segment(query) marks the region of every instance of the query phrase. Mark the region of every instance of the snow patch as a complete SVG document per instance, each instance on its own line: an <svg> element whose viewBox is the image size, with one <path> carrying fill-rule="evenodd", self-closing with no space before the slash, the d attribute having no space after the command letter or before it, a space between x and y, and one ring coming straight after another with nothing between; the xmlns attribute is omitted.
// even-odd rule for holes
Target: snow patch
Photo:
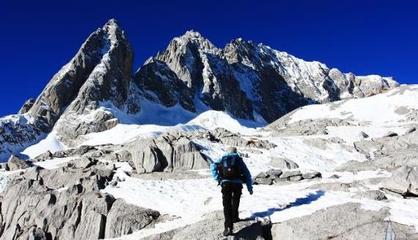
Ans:
<svg viewBox="0 0 418 240"><path fill-rule="evenodd" d="M374 126L378 126L390 124L395 124L402 120L406 117L395 112L399 107L414 109L418 109L418 91L401 91L402 87L397 87L385 93L369 97L357 99L346 100L325 104L309 105L301 108L292 114L289 123L293 123L298 121L312 119L328 119L332 118L345 119L357 122L364 122ZM416 85L412 85L411 88L415 86Z"/></svg>
<svg viewBox="0 0 418 240"><path fill-rule="evenodd" d="M50 132L52 133L48 134L46 138L42 140L38 143L31 146L25 149L22 153L28 156L33 159L34 158L39 155L45 152L49 151L53 153L58 151L65 150L66 146L58 140L58 138L55 132Z"/></svg>

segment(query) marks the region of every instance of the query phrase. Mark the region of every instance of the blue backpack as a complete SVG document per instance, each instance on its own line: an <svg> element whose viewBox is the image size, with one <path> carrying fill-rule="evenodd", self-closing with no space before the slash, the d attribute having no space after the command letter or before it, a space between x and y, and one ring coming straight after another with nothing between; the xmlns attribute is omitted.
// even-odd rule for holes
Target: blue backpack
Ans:
<svg viewBox="0 0 418 240"><path fill-rule="evenodd" d="M238 155L226 155L225 157L224 155L218 165L218 172L221 178L222 179L231 180L242 179L242 176L240 168L238 161L242 160L241 159Z"/></svg>

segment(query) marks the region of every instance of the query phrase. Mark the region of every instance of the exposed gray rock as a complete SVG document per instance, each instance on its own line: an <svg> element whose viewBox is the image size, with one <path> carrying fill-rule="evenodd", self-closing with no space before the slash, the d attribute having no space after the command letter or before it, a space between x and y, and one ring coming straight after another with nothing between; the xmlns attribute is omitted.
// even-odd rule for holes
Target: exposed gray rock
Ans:
<svg viewBox="0 0 418 240"><path fill-rule="evenodd" d="M226 110L236 117L250 119L255 119L254 112L259 114L268 122L272 122L295 108L314 102L328 102L346 98L370 96L398 86L396 82L389 78L384 78L377 76L357 77L353 74L344 74L334 68L330 69L321 63L315 62L305 62L286 53L274 50L267 46L240 39L233 40L222 49L217 48L209 41L196 32L188 31L182 36L173 39L166 49L147 61L137 72L136 79L161 102L167 106L179 103L187 109L194 109L190 106L190 100L197 98L214 110ZM299 65L308 66L309 71L298 67ZM248 83L245 88L240 86L242 82Z"/></svg>
<svg viewBox="0 0 418 240"><path fill-rule="evenodd" d="M188 88L187 84L180 80L176 74L170 69L166 63L155 59L151 59L142 66L135 75L134 81L145 90L145 97L151 101L158 102L166 106L171 107L178 103L184 108L195 113L196 110L193 101L194 94L191 88ZM155 94L146 94L150 92Z"/></svg>
<svg viewBox="0 0 418 240"><path fill-rule="evenodd" d="M266 140L262 140L254 138L249 139L243 138L240 134L234 133L231 132L223 128L216 128L215 130L204 133L204 137L209 140L213 142L219 142L228 145L241 147L245 147L265 149L270 149L276 147L276 145Z"/></svg>
<svg viewBox="0 0 418 240"><path fill-rule="evenodd" d="M289 123L289 121L293 112L290 113L267 126L267 128L273 130L275 135L308 135L306 136L313 135L326 135L327 133L326 127L330 126L349 126L354 125L347 120L341 119L315 119L303 120L295 122Z"/></svg>
<svg viewBox="0 0 418 240"><path fill-rule="evenodd" d="M411 133L416 131L416 127L413 127L409 128L406 132L406 134Z"/></svg>
<svg viewBox="0 0 418 240"><path fill-rule="evenodd" d="M303 179L304 178L300 175L295 175L297 176L292 176L288 178L290 181L299 181Z"/></svg>
<svg viewBox="0 0 418 240"><path fill-rule="evenodd" d="M322 174L320 172L316 171L310 171L312 172L307 172L302 174L302 178L305 179L321 178L322 176Z"/></svg>
<svg viewBox="0 0 418 240"><path fill-rule="evenodd" d="M0 169L7 170L8 169L7 162L3 162L5 163L0 163Z"/></svg>
<svg viewBox="0 0 418 240"><path fill-rule="evenodd" d="M15 115L18 120L0 119L0 128L6 130L0 134L0 160L6 160L11 153L16 153L37 142L55 126L57 131L63 137L62 141L69 141L73 138L89 132L106 130L114 126L116 121L108 117L103 119L97 118L80 118L80 114L87 114L98 108L101 101L112 104L121 109L127 100L131 79L132 50L123 32L114 19L110 21L90 35L73 58L55 74L33 104L24 105L20 113L27 111L25 115ZM81 119L93 119L87 123ZM27 116L32 117L29 123ZM62 119L56 127L58 119Z"/></svg>
<svg viewBox="0 0 418 240"><path fill-rule="evenodd" d="M299 165L295 163L295 162L289 159L287 159L276 157L272 157L271 159L271 163L272 167L273 167L281 169L292 169L299 168Z"/></svg>
<svg viewBox="0 0 418 240"><path fill-rule="evenodd" d="M387 136L380 138L375 138L371 140L363 140L354 143L355 149L369 158L369 161L360 162L350 161L338 166L336 170L341 171L351 171L355 172L358 171L383 169L391 171L402 166L418 167L418 163L416 160L418 156L418 135L417 131L407 132L404 135L391 137Z"/></svg>
<svg viewBox="0 0 418 240"><path fill-rule="evenodd" d="M31 98L25 101L25 102L19 111L18 114L23 114L28 112L32 107L35 101L35 99Z"/></svg>
<svg viewBox="0 0 418 240"><path fill-rule="evenodd" d="M362 131L361 130L360 135L362 138L367 138L370 136L368 134Z"/></svg>
<svg viewBox="0 0 418 240"><path fill-rule="evenodd" d="M21 174L14 177L1 194L0 226L4 227L0 234L2 239L101 239L107 236L117 237L122 234L141 229L149 225L158 218L159 213L155 211L144 209L128 204L122 200L116 200L110 195L100 192L113 177L113 170L100 162L79 163L75 159L65 167L54 169L31 168Z"/></svg>
<svg viewBox="0 0 418 240"><path fill-rule="evenodd" d="M143 209L127 203L121 199L117 199L112 205L112 207L109 212L106 219L105 236L107 238L113 238L132 233L148 226L156 220L160 216L159 212L148 209Z"/></svg>
<svg viewBox="0 0 418 240"><path fill-rule="evenodd" d="M31 161L27 161L20 158L18 156L12 155L9 159L7 164L7 168L5 169L12 171L16 170L23 169L30 167L33 165Z"/></svg>
<svg viewBox="0 0 418 240"><path fill-rule="evenodd" d="M385 219L389 214L388 209L383 209L379 211L371 211L362 209L361 204L349 203L340 205L317 211L310 215L296 218L283 222L277 224L273 224L272 231L273 239L289 240L334 239L379 240L384 239L387 226ZM407 226L392 222L393 229L396 234L396 239L417 239L418 235L413 227Z"/></svg>
<svg viewBox="0 0 418 240"><path fill-rule="evenodd" d="M50 151L49 150L35 157L35 160L38 161L44 161L49 160L54 158L54 154Z"/></svg>
<svg viewBox="0 0 418 240"><path fill-rule="evenodd" d="M302 175L301 171L297 170L293 170L295 171L287 171L282 173L284 174L281 174L279 178L285 179L289 179L290 177L301 176L302 176Z"/></svg>
<svg viewBox="0 0 418 240"><path fill-rule="evenodd" d="M384 169L388 171L392 171L402 166L418 167L418 163L416 160L418 156L418 146L412 146L406 149L391 152L384 156L379 156L375 159L361 162L355 161L350 161L345 163L341 165L336 168L337 171L347 171L356 172L369 170L373 170Z"/></svg>
<svg viewBox="0 0 418 240"><path fill-rule="evenodd" d="M42 137L42 133L40 129L31 124L27 116L18 114L19 115L12 115L4 118L0 118L0 161L2 162L7 161L11 154L18 154L22 150L27 147L39 141Z"/></svg>
<svg viewBox="0 0 418 240"><path fill-rule="evenodd" d="M365 199L363 198L374 200L380 201L388 199L387 198L383 191L377 190L367 190L369 191L360 192L353 196L356 198L363 199Z"/></svg>
<svg viewBox="0 0 418 240"><path fill-rule="evenodd" d="M273 184L273 179L268 177L262 177L258 175L258 177L257 175L253 181L254 184L257 185L259 184L264 185L269 185Z"/></svg>
<svg viewBox="0 0 418 240"><path fill-rule="evenodd" d="M166 134L156 138L142 139L138 139L127 146L127 150L131 153L133 163L138 173L147 173L157 171L165 171L199 169L208 168L209 164L200 152L200 146L196 144L187 137L181 135L178 139L175 135Z"/></svg>
<svg viewBox="0 0 418 240"><path fill-rule="evenodd" d="M394 132L391 131L389 132L382 137L394 137L398 136L398 134Z"/></svg>
<svg viewBox="0 0 418 240"><path fill-rule="evenodd" d="M59 118L64 119L56 129L64 134L71 134L68 136L74 136L79 130L71 126L82 124L79 121L71 122L75 119L67 115L80 114L97 108L99 101L109 101L117 107L121 107L127 98L129 84L131 77L132 51L123 31L121 30L116 21L112 19L107 22L103 27L92 33L71 61L66 65L54 76L35 103L29 112L30 115L44 122L43 129L51 129L54 124ZM95 126L95 121L91 123Z"/></svg>
<svg viewBox="0 0 418 240"><path fill-rule="evenodd" d="M319 189L327 191L341 191L348 192L352 185L351 183L350 183L331 182L327 183L317 183L310 186L309 188L314 189Z"/></svg>
<svg viewBox="0 0 418 240"><path fill-rule="evenodd" d="M304 179L310 179L321 178L321 173L315 171L303 173L303 175L299 170L289 171L284 171L277 169L271 169L266 172L262 172L255 177L253 181L255 185L256 184L270 185L274 183L280 184L284 183L288 181L300 181Z"/></svg>
<svg viewBox="0 0 418 240"><path fill-rule="evenodd" d="M404 166L397 169L392 173L392 177L386 179L381 182L382 188L400 194L404 196L412 195L414 196L418 196L418 167L412 167Z"/></svg>
<svg viewBox="0 0 418 240"><path fill-rule="evenodd" d="M271 178L276 178L280 177L283 173L283 171L278 169L271 169L267 171L266 174L267 175Z"/></svg>
<svg viewBox="0 0 418 240"><path fill-rule="evenodd" d="M178 229L144 238L144 240L184 240L207 239L218 240L231 239L244 240L253 239L255 240L272 239L264 236L267 235L263 233L263 226L259 223L252 220L247 220L238 222L234 224L234 236L228 237L222 236L222 232L224 228L223 223L223 216L222 212L215 212L211 213L204 217L204 220L198 222Z"/></svg>

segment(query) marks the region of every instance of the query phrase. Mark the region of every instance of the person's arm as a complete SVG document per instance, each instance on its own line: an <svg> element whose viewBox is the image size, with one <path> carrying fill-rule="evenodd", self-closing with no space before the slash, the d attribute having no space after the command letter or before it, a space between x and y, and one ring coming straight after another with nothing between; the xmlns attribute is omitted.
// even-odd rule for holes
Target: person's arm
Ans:
<svg viewBox="0 0 418 240"><path fill-rule="evenodd" d="M244 176L246 185L249 192L251 194L253 193L253 189L252 184L253 184L251 174L247 167L242 158L241 157L241 162L240 160L241 165L241 169L243 176Z"/></svg>
<svg viewBox="0 0 418 240"><path fill-rule="evenodd" d="M210 168L211 174L214 180L216 180L219 184L220 179L220 175L219 175L218 171L217 167L218 168L219 161L215 161L211 163Z"/></svg>

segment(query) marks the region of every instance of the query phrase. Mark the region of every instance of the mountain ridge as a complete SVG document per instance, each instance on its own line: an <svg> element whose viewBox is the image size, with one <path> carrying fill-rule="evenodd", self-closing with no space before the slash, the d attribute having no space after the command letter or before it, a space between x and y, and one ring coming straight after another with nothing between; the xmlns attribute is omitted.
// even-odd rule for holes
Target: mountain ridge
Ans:
<svg viewBox="0 0 418 240"><path fill-rule="evenodd" d="M238 38L233 40L222 48L218 48L196 31L187 31L184 35L173 38L165 49L149 59L134 72L133 67L133 52L130 42L116 20L112 18L101 28L90 34L72 59L57 72L36 99L26 101L19 113L30 121L10 121L0 118L0 123L5 130L0 135L0 151L2 160L6 160L10 154L19 152L27 146L37 142L47 133L53 131L57 133L61 140L69 145L80 136L90 133L103 131L113 127L123 120L117 114L122 113L135 119L135 115L141 113L141 106L148 101L170 108L178 105L187 111L197 113L210 109L228 112L232 117L265 123L270 123L287 113L299 107L313 103L321 103L343 99L370 96L400 85L392 79L376 75L366 76L356 76L350 73L345 74L334 68L329 69L326 65L315 61L307 62L286 53L275 50L267 46ZM22 129L27 129L23 135Z"/></svg>

